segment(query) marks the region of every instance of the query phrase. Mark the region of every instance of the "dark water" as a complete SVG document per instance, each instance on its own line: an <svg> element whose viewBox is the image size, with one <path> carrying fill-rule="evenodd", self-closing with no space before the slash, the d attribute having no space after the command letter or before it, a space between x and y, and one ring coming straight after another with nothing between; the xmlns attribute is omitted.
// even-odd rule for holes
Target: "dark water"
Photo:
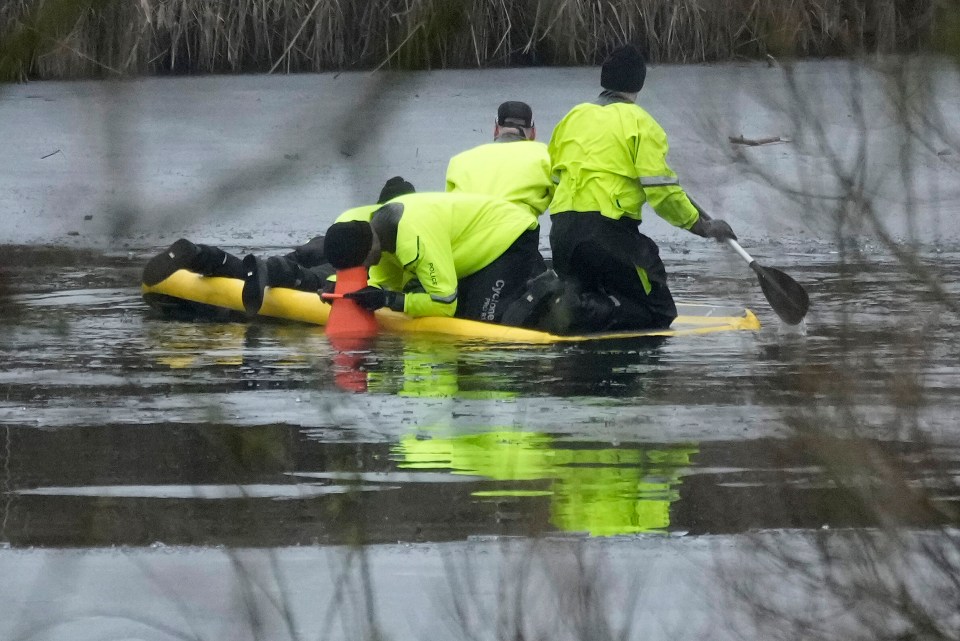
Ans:
<svg viewBox="0 0 960 641"><path fill-rule="evenodd" d="M141 302L139 271L153 250L116 255L38 247L7 247L4 260L0 365L0 542L15 546L91 546L163 544L287 545L305 543L452 541L484 536L568 533L602 536L644 533L736 533L758 529L873 525L877 516L839 479L845 468L836 451L872 452L895 464L904 486L927 489L936 505L960 507L952 478L960 453L960 344L953 339L958 322L893 261L871 257L869 268L811 248L782 251L776 262L809 288L814 307L801 331L780 327L743 263L700 256L670 256L676 297L695 302L740 302L759 313L764 329L697 337L555 346L512 346L420 337L381 336L368 352L346 356L332 351L320 327L264 323L187 323L158 318ZM922 527L940 522L937 510L903 510L902 523ZM946 275L958 271L960 255L945 253L924 260ZM958 294L955 282L942 278L950 297ZM880 483L875 496L894 491Z"/></svg>

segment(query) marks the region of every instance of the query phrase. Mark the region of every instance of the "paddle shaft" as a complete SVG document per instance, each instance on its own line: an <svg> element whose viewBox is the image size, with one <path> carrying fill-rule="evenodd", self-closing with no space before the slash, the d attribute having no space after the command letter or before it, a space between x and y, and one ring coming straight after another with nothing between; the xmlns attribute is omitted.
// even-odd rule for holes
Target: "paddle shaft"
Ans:
<svg viewBox="0 0 960 641"><path fill-rule="evenodd" d="M747 251L743 249L735 239L728 238L724 241L744 259L756 274L763 293L775 312L782 320L791 325L799 324L807 313L809 305L809 297L803 287L792 278L780 270L759 265ZM710 216L695 202L691 198L691 202L704 220L711 220Z"/></svg>
<svg viewBox="0 0 960 641"><path fill-rule="evenodd" d="M749 264L756 262L749 253L735 240L731 238L729 238L724 241L732 248Z"/></svg>

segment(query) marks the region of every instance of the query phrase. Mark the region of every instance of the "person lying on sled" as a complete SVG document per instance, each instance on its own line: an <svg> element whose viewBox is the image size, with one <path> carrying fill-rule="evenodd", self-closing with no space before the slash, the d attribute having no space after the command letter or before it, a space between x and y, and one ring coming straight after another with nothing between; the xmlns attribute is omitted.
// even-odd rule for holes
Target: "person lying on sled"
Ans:
<svg viewBox="0 0 960 641"><path fill-rule="evenodd" d="M247 314L256 314L262 305L265 287L283 287L307 291L332 290L333 281L329 280L335 272L326 255L327 241L324 236L318 236L286 255L261 259L252 254L245 256L242 263L244 284L242 292L242 301ZM369 221L374 211L384 204L399 196L416 192L414 186L398 175L386 181L375 204L356 207L347 210L335 218L336 223L356 220Z"/></svg>
<svg viewBox="0 0 960 641"><path fill-rule="evenodd" d="M143 282L149 286L159 283L181 268L206 276L244 279L244 304L252 314L258 311L262 303L263 291L265 286L280 286L309 291L317 291L334 271L325 258L324 236L317 236L285 255L260 260L250 254L242 259L215 246L197 243L181 238L148 262L143 271ZM386 181L379 195L377 204L355 207L342 213L336 220L369 220L371 214L382 204L399 195L415 192L414 186L399 175Z"/></svg>
<svg viewBox="0 0 960 641"><path fill-rule="evenodd" d="M394 199L375 211L368 222L360 221L337 222L325 233L327 258L336 269L344 269L364 265L369 266L369 286L345 295L371 311L386 307L415 317L432 316L449 317L532 326L536 321L536 314L529 313L527 296L531 285L546 272L538 246L538 223L524 208L504 200L476 194L442 192L408 194Z"/></svg>

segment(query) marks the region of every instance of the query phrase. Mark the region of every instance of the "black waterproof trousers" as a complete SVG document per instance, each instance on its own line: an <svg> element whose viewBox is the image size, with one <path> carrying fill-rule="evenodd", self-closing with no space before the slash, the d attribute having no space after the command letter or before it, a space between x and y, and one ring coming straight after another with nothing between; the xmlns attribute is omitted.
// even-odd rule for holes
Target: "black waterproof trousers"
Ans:
<svg viewBox="0 0 960 641"><path fill-rule="evenodd" d="M613 298L615 304L606 318L585 314L595 326L577 326L578 331L613 331L668 327L677 315L677 309L667 283L667 274L655 242L639 231L639 221L626 218L616 220L604 216L598 212L570 212L553 213L551 217L550 242L554 269L561 279L574 281L581 287L582 297L588 305L590 296Z"/></svg>
<svg viewBox="0 0 960 641"><path fill-rule="evenodd" d="M246 279L247 270L241 258L212 245L193 243L185 239L180 239L148 263L143 276L151 285L161 281L178 269L187 269L206 276ZM335 271L324 257L324 237L319 235L285 255L266 258L267 272L267 286L301 289L305 291L318 291Z"/></svg>
<svg viewBox="0 0 960 641"><path fill-rule="evenodd" d="M493 322L500 322L507 307L526 292L528 281L546 270L543 258L539 251L539 229L525 231L501 256L482 269L458 281L458 296L456 317Z"/></svg>

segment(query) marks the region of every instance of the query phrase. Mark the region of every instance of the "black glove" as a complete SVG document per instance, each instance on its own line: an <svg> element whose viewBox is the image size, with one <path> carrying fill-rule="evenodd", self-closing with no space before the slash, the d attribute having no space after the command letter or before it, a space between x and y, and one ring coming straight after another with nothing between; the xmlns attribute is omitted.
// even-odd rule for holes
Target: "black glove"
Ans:
<svg viewBox="0 0 960 641"><path fill-rule="evenodd" d="M335 291L336 281L328 279L323 281L319 290L322 299L323 294L333 294Z"/></svg>
<svg viewBox="0 0 960 641"><path fill-rule="evenodd" d="M366 309L374 311L383 307L388 307L395 311L403 311L404 303L404 294L397 292L386 290L371 286L367 286L359 290L344 294L344 298L353 300Z"/></svg>
<svg viewBox="0 0 960 641"><path fill-rule="evenodd" d="M707 219L701 216L688 231L705 238L711 238L721 242L727 239L737 240L737 237L728 223L720 219Z"/></svg>

